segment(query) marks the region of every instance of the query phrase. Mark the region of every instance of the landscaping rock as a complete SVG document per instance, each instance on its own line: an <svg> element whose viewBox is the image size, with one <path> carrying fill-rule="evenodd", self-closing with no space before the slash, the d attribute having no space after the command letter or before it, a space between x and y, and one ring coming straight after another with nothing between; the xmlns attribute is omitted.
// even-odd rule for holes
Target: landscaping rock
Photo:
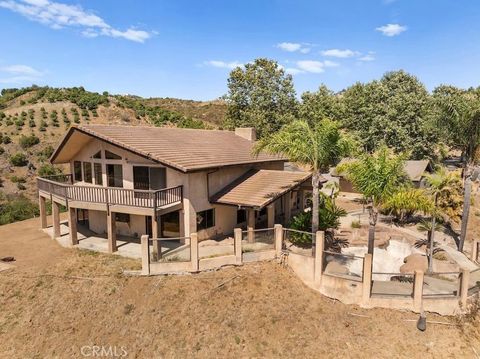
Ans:
<svg viewBox="0 0 480 359"><path fill-rule="evenodd" d="M412 254L404 258L404 260L405 264L400 267L400 272L403 273L414 273L415 270L421 270L425 272L428 268L428 261L426 256L419 254Z"/></svg>

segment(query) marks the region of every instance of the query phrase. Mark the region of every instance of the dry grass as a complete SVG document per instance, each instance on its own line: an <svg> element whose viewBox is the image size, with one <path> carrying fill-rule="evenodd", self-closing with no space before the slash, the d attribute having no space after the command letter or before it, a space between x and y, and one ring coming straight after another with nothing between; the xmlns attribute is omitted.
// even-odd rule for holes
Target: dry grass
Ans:
<svg viewBox="0 0 480 359"><path fill-rule="evenodd" d="M15 269L0 273L0 357L81 357L80 348L85 345L124 346L131 357L145 358L162 357L378 357L384 358L441 357L474 357L473 347L480 352L478 323L459 326L429 325L426 332L419 332L413 323L403 319L417 319L416 314L382 309L369 310L348 306L324 297L303 285L291 271L274 263L255 264L186 276L127 277L122 274L123 270L140 268L138 261L93 252L65 249L36 229L37 219L0 227L0 254L16 256ZM454 321L454 319L428 315L429 320Z"/></svg>

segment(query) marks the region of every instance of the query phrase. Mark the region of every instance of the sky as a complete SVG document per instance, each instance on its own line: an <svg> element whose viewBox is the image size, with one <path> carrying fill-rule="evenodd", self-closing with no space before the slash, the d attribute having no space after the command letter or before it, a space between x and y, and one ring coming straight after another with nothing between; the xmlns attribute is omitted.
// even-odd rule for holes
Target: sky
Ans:
<svg viewBox="0 0 480 359"><path fill-rule="evenodd" d="M262 57L276 60L293 78L297 95L305 91L315 91L322 83L337 92L358 81L365 82L379 78L387 71L403 69L418 77L430 90L443 83L464 87L480 86L480 2L476 0L338 0L334 1L270 0L190 0L101 0L0 0L0 31L2 38L0 49L0 88L21 87L33 84L60 87L82 86L91 91L139 95L145 97L170 97L199 100L213 100L227 93L227 76L233 68Z"/></svg>

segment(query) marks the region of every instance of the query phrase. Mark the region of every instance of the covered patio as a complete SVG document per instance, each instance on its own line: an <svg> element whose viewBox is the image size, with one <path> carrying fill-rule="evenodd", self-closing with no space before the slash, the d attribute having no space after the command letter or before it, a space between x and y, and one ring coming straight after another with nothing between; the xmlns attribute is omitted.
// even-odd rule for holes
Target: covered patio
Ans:
<svg viewBox="0 0 480 359"><path fill-rule="evenodd" d="M247 173L225 187L215 195L210 198L210 202L216 204L235 206L240 210L245 210L245 219L249 242L254 242L254 230L257 228L273 228L275 223L288 224L291 218L294 214L304 210L306 202L306 192L313 190L310 181L312 175L310 173L297 171L285 171L265 170L252 170Z"/></svg>

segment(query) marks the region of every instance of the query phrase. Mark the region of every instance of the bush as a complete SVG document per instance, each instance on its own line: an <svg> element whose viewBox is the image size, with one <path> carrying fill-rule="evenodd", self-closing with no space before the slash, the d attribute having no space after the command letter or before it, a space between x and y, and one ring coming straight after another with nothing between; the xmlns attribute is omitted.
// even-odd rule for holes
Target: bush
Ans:
<svg viewBox="0 0 480 359"><path fill-rule="evenodd" d="M6 125L9 126L13 125L13 120L12 122L11 118L8 118L6 121Z"/></svg>
<svg viewBox="0 0 480 359"><path fill-rule="evenodd" d="M25 154L23 153L17 153L11 156L10 155L9 161L11 165L18 167L22 167L27 165L28 161Z"/></svg>
<svg viewBox="0 0 480 359"><path fill-rule="evenodd" d="M351 224L351 228L352 228L356 229L361 228L361 224L359 220L354 220L356 221L352 221Z"/></svg>
<svg viewBox="0 0 480 359"><path fill-rule="evenodd" d="M39 160L44 161L42 160L47 160L53 154L54 150L54 148L50 145L49 145L44 148L44 149L39 152L38 151L38 156Z"/></svg>
<svg viewBox="0 0 480 359"><path fill-rule="evenodd" d="M25 149L29 148L41 142L40 141L40 140L36 135L32 134L28 136L22 135L21 136L19 140L19 143L22 148Z"/></svg>
<svg viewBox="0 0 480 359"><path fill-rule="evenodd" d="M39 212L37 205L24 196L22 195L10 195L8 196L3 196L0 200L0 225L11 223L22 220L38 216Z"/></svg>
<svg viewBox="0 0 480 359"><path fill-rule="evenodd" d="M14 175L10 177L10 180L14 183L26 183L26 178L22 176L18 176Z"/></svg>
<svg viewBox="0 0 480 359"><path fill-rule="evenodd" d="M26 190L26 186L22 183L18 182L17 185L17 189L22 190Z"/></svg>
<svg viewBox="0 0 480 359"><path fill-rule="evenodd" d="M41 166L40 167L38 171L39 176L44 177L58 175L62 174L62 170L50 164L45 164Z"/></svg>
<svg viewBox="0 0 480 359"><path fill-rule="evenodd" d="M11 143L11 138L8 136L4 136L3 138L3 142L4 144L8 144Z"/></svg>
<svg viewBox="0 0 480 359"><path fill-rule="evenodd" d="M5 151L3 147L0 147L0 155L4 153Z"/></svg>
<svg viewBox="0 0 480 359"><path fill-rule="evenodd" d="M29 122L29 127L32 128L36 127L36 123L35 123L34 119L30 119Z"/></svg>

